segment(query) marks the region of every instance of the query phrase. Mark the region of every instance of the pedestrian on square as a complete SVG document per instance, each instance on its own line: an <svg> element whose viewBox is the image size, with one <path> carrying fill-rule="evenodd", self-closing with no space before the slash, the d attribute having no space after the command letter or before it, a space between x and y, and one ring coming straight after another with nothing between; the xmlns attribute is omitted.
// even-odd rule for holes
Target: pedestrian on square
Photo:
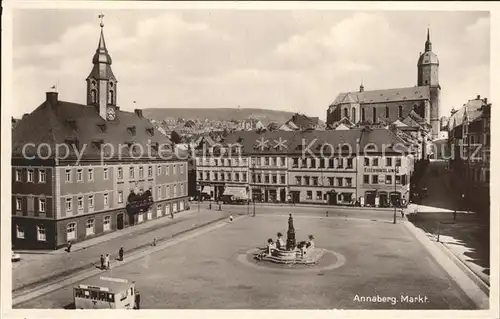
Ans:
<svg viewBox="0 0 500 319"><path fill-rule="evenodd" d="M136 309L139 310L140 308L140 294L138 290L137 289L135 295L135 299Z"/></svg>
<svg viewBox="0 0 500 319"><path fill-rule="evenodd" d="M453 213L453 219L455 222L457 215L457 210L455 209Z"/></svg>
<svg viewBox="0 0 500 319"><path fill-rule="evenodd" d="M119 257L120 261L123 261L124 255L124 250L122 246L119 250Z"/></svg>
<svg viewBox="0 0 500 319"><path fill-rule="evenodd" d="M155 239L154 237L152 246L156 246L156 237Z"/></svg>
<svg viewBox="0 0 500 319"><path fill-rule="evenodd" d="M404 215L404 211L405 210L401 209L401 218L404 218L405 214Z"/></svg>
<svg viewBox="0 0 500 319"><path fill-rule="evenodd" d="M105 259L103 254L101 254L100 259L101 266L101 270L105 269Z"/></svg>
<svg viewBox="0 0 500 319"><path fill-rule="evenodd" d="M106 269L110 269L110 255L108 254L106 254L105 259Z"/></svg>
<svg viewBox="0 0 500 319"><path fill-rule="evenodd" d="M67 248L67 252L70 252L71 250L72 242L70 241L72 240L68 241Z"/></svg>
<svg viewBox="0 0 500 319"><path fill-rule="evenodd" d="M233 220L233 216L231 214L229 217L230 222L234 221Z"/></svg>
<svg viewBox="0 0 500 319"><path fill-rule="evenodd" d="M174 219L174 214L172 210L170 213L171 219Z"/></svg>

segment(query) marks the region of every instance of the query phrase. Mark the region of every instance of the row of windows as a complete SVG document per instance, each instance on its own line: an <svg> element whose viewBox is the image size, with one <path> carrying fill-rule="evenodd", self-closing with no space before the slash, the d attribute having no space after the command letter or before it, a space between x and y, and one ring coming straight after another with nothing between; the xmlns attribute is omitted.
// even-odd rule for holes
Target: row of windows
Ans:
<svg viewBox="0 0 500 319"><path fill-rule="evenodd" d="M157 165L157 176L163 175L163 171L168 177L169 173L169 169L170 165ZM83 174L84 168L76 168L76 182L83 182L84 179ZM94 181L94 168L87 168L87 181ZM66 169L65 174L65 179L67 183L72 182L72 169ZM129 178L134 180L136 168L132 166L129 169ZM117 179L123 179L123 167L117 167ZM109 180L109 168L103 168L103 180ZM138 169L138 178L144 178L144 167L140 166ZM153 167L148 165L148 177L153 177ZM184 174L184 164L179 164L179 170L180 174ZM173 163L173 175L177 174L177 165Z"/></svg>
<svg viewBox="0 0 500 319"><path fill-rule="evenodd" d="M216 172L202 171L198 171L198 180L228 181L232 181L239 182L237 181L246 182L247 180L247 173L245 172L240 172L242 173L236 172Z"/></svg>
<svg viewBox="0 0 500 319"><path fill-rule="evenodd" d="M323 178L319 180L319 177L299 176L295 176L296 185L311 186L335 186L342 187L346 186L348 187L352 187L352 178L348 177L329 177L326 179L327 183L323 185Z"/></svg>
<svg viewBox="0 0 500 319"><path fill-rule="evenodd" d="M353 158L339 158L321 159L309 158L311 159L303 158L294 158L292 167L295 168L342 168L353 169Z"/></svg>
<svg viewBox="0 0 500 319"><path fill-rule="evenodd" d="M252 157L252 166L268 166L279 167L286 166L286 157L259 157L261 158Z"/></svg>
<svg viewBox="0 0 500 319"><path fill-rule="evenodd" d="M73 240L77 238L77 222L69 222L66 227L66 240ZM85 236L91 236L95 234L95 218L90 218L85 221ZM37 225L37 240L43 242L47 241L47 228L43 225ZM106 232L111 230L111 216L103 216L103 231ZM25 226L16 225L16 238L21 239L25 239ZM157 217L163 215L163 205L158 203L157 208ZM173 212L177 212L177 203L173 203ZM169 205L165 205L166 209L166 214L170 213L169 212ZM184 209L184 205L183 202L180 202L180 209ZM148 212L148 219L151 219L151 212Z"/></svg>
<svg viewBox="0 0 500 319"><path fill-rule="evenodd" d="M320 191L316 191L315 194L312 192L314 191L306 191L306 200L326 200L328 199L327 194L326 192ZM353 199L353 193L345 192L341 193L337 193L337 201L344 202L351 202ZM316 197L313 197L313 193L315 196Z"/></svg>
<svg viewBox="0 0 500 319"><path fill-rule="evenodd" d="M278 180L280 184L286 184L286 176L282 174L252 174L252 183L278 184Z"/></svg>
<svg viewBox="0 0 500 319"><path fill-rule="evenodd" d="M177 184L173 186L173 196L175 197L179 196L183 196L185 193L185 184ZM89 210L93 210L95 203L95 195L87 195L87 201ZM65 203L65 208L67 212L71 212L73 209L73 198L66 198ZM84 208L84 196L77 196L77 209L81 212ZM124 195L123 191L117 191L117 204L121 204L124 203ZM103 202L104 208L109 208L109 193L103 193ZM161 199L162 190L162 186L158 186L156 195L157 199ZM166 185L166 198L169 198L170 192L170 185Z"/></svg>
<svg viewBox="0 0 500 319"><path fill-rule="evenodd" d="M379 158L376 157L372 158L371 165L370 164L370 159L369 157L365 157L364 160L364 166L373 166L378 167L379 165ZM385 160L385 166L387 166L392 167L393 163L393 158L389 157L386 157ZM401 158L397 157L396 159L395 157L395 166L397 167L401 167L402 160L401 159Z"/></svg>
<svg viewBox="0 0 500 319"><path fill-rule="evenodd" d="M196 161L197 165L201 165L210 166L212 165L217 166L245 166L248 164L248 160L245 158L240 158L234 157L236 158L216 158L212 160L208 158L196 158Z"/></svg>
<svg viewBox="0 0 500 319"><path fill-rule="evenodd" d="M366 184L393 184L393 181L394 175L385 175L385 177L386 178L380 178L380 176L384 176L384 175L363 175L363 183ZM406 185L406 175L396 175L395 178L395 183L398 185L403 184L401 185Z"/></svg>
<svg viewBox="0 0 500 319"><path fill-rule="evenodd" d="M47 176L46 174L46 170L44 169L38 169L37 179L35 182L35 173L34 169L26 169L26 182L33 183L37 182L38 183L46 183ZM18 182L23 182L23 170L21 169L16 169L15 174L15 181Z"/></svg>
<svg viewBox="0 0 500 319"><path fill-rule="evenodd" d="M46 213L46 199L44 198L40 198L36 199L38 202L38 212L41 213ZM16 197L16 202L15 206L16 211L22 211L22 206L23 198L21 197Z"/></svg>

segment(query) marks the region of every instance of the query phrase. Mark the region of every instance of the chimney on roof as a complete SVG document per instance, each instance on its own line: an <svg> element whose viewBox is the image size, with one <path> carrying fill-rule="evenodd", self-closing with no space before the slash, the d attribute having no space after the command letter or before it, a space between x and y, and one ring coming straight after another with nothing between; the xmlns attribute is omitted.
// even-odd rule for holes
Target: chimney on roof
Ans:
<svg viewBox="0 0 500 319"><path fill-rule="evenodd" d="M488 101L487 98L484 98L484 104L487 104Z"/></svg>
<svg viewBox="0 0 500 319"><path fill-rule="evenodd" d="M23 119L29 116L29 115L30 114L27 113L23 114L22 120Z"/></svg>
<svg viewBox="0 0 500 319"><path fill-rule="evenodd" d="M58 100L58 92L46 92L46 101L50 106L55 107L57 106Z"/></svg>
<svg viewBox="0 0 500 319"><path fill-rule="evenodd" d="M134 109L134 113L141 118L143 117L142 109Z"/></svg>
<svg viewBox="0 0 500 319"><path fill-rule="evenodd" d="M477 100L479 100L480 99L480 95L477 95Z"/></svg>

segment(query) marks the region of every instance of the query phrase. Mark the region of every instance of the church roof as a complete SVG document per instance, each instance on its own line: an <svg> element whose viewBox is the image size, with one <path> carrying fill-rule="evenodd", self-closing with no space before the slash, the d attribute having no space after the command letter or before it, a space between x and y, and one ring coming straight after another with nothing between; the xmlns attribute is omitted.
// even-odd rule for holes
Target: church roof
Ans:
<svg viewBox="0 0 500 319"><path fill-rule="evenodd" d="M137 113L116 110L116 121L107 121L99 117L96 107L58 100L57 93L47 93L47 99L32 112L21 120L13 131L12 136L12 157L22 157L23 146L32 143L37 146L45 143L49 146L53 156L57 146L64 144L68 145L72 156L76 153L70 144L75 143L83 154L82 159L89 159L100 158L99 145L107 145L102 149L105 153L114 149L114 155L118 155L120 145L124 147L122 151L122 157L127 158L131 151L124 145L140 144L144 150L143 157L148 156L148 144L152 145L171 145L171 141L158 131L148 120ZM166 154L167 146L161 147L162 155ZM60 147L60 151L64 153L66 147ZM42 147L41 151L46 152L48 148ZM152 146L152 155L157 154ZM36 147L27 149L35 151ZM44 157L49 154L39 154Z"/></svg>
<svg viewBox="0 0 500 319"><path fill-rule="evenodd" d="M362 104L392 102L399 101L428 100L430 96L429 86L416 86L418 87L397 88L393 89L377 90L358 92L352 92L340 93L332 104L333 105L337 105L347 103L358 103Z"/></svg>

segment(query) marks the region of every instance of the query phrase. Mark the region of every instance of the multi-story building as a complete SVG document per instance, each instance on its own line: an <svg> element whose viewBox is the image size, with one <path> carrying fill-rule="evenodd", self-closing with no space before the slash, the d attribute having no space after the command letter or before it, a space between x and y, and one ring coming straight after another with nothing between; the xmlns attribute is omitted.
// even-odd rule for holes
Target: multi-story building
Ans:
<svg viewBox="0 0 500 319"><path fill-rule="evenodd" d="M240 180L240 188L248 192L248 197L256 201L275 202L311 203L336 205L351 204L357 201L362 205L379 206L388 206L395 202L399 204L408 201L410 176L413 172L415 153L409 144L387 129L362 128L340 131L301 131L297 132L279 131L259 133L255 132L236 132L227 136L222 147L238 149L240 158L247 159L248 166L226 167L225 171L231 174L241 174L246 170L250 179L246 182ZM199 163L204 163L198 170L198 178L202 178L200 182L218 185L220 195L229 185L227 179L221 180L213 174L219 170L214 159L199 153L198 158Z"/></svg>
<svg viewBox="0 0 500 319"><path fill-rule="evenodd" d="M101 23L101 32L98 48L93 58L93 68L87 80L87 105L58 100L58 92L47 92L45 101L30 114L24 117L13 131L12 158L12 239L14 247L54 249L66 245L68 241L77 242L152 219L161 217L187 208L187 162L169 151L170 142L142 116L142 111L128 112L121 111L117 103L117 81L111 69L111 58L106 47Z"/></svg>
<svg viewBox="0 0 500 319"><path fill-rule="evenodd" d="M448 141L449 148L451 151L450 168L452 180L452 185L458 187L457 191L464 195L469 208L483 212L489 212L490 153L491 141L491 105L486 98L482 98L478 95L476 99L470 100L459 110L453 110L448 123L449 136Z"/></svg>

